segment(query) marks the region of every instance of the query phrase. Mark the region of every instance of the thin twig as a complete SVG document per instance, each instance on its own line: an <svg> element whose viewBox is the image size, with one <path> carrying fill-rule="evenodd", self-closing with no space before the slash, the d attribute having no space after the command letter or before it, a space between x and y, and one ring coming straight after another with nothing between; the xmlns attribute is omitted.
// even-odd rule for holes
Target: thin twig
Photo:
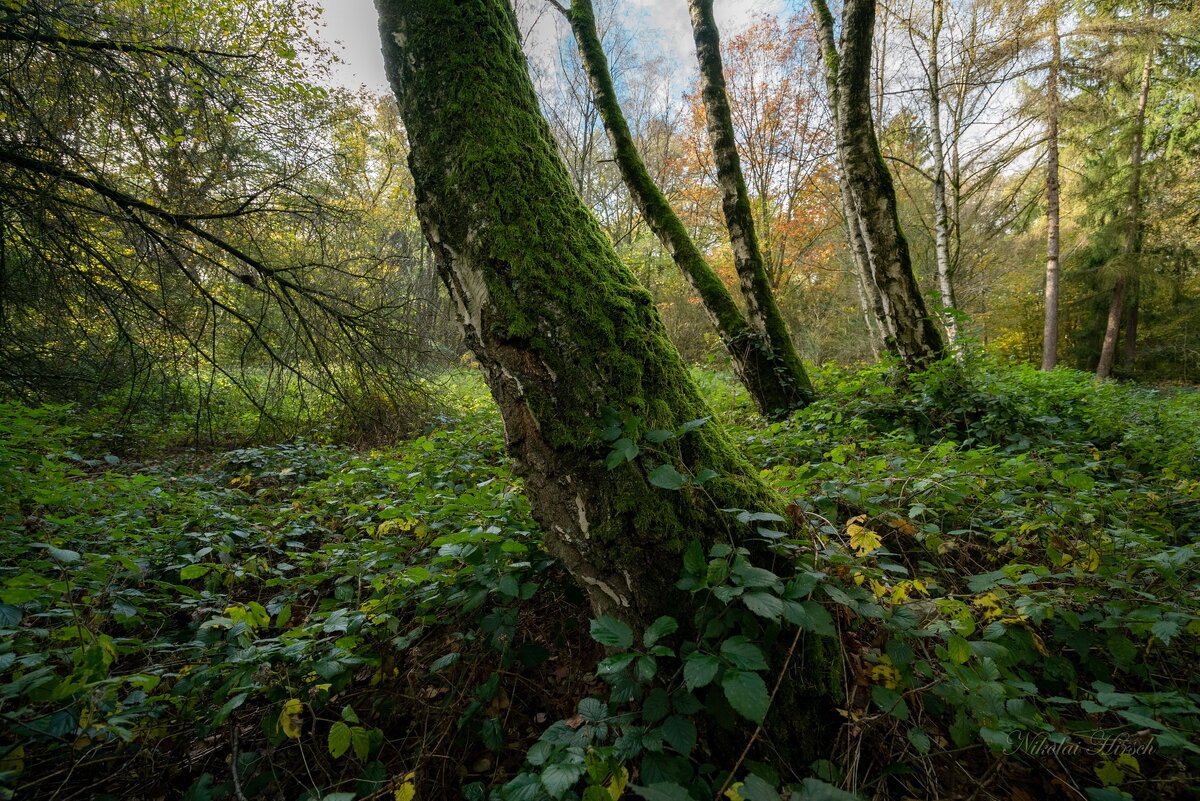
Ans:
<svg viewBox="0 0 1200 801"><path fill-rule="evenodd" d="M716 799L720 799L731 784L735 775L742 765L747 757L751 748L763 730L763 723L759 723L746 744L741 754L715 796ZM801 636L804 630L798 626L796 633L786 655L769 698L767 708L768 713L781 686ZM764 722L767 713L764 713Z"/></svg>

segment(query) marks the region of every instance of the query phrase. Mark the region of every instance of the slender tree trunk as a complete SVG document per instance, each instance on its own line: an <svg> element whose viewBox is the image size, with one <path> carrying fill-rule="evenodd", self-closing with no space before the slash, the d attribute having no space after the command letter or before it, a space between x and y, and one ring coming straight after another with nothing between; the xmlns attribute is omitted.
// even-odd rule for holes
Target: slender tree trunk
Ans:
<svg viewBox="0 0 1200 801"><path fill-rule="evenodd" d="M1047 78L1048 115L1047 120L1047 166L1046 189L1047 221L1047 253L1045 277L1044 314L1042 370L1052 370L1057 363L1059 311L1060 267L1059 261L1060 227L1059 125L1060 104L1058 82L1061 59L1061 40L1058 27L1057 6L1052 11L1052 24L1051 39L1052 53Z"/></svg>
<svg viewBox="0 0 1200 801"><path fill-rule="evenodd" d="M1130 280L1125 308L1125 319L1123 323L1124 328L1122 341L1123 347L1122 367L1128 373L1132 370L1136 361L1137 347L1137 333L1139 321L1139 298L1140 282L1136 276Z"/></svg>
<svg viewBox="0 0 1200 801"><path fill-rule="evenodd" d="M750 202L738 153L721 58L719 36L713 15L712 0L688 0L698 62L709 136L722 197L723 210L732 248L735 267L751 324L767 341L772 359L781 361L780 368L791 376L802 377L806 385L808 379L773 292L757 236ZM804 387L806 393L811 394L811 387Z"/></svg>
<svg viewBox="0 0 1200 801"><path fill-rule="evenodd" d="M812 0L818 23L828 82L832 82L831 99L836 108L834 119L840 165L850 214L857 219L867 256L868 276L878 298L877 312L887 348L898 356L907 371L921 370L944 354L944 344L934 322L930 318L914 276L908 246L900 228L895 188L881 153L871 118L870 87L871 42L875 16L874 0L847 0L843 13L841 47L834 40L834 20L825 0Z"/></svg>
<svg viewBox="0 0 1200 801"><path fill-rule="evenodd" d="M1153 67L1153 51L1146 55L1143 63L1137 109L1135 114L1130 166L1130 183L1124 239L1121 254L1124 258L1123 271L1128 271L1135 276L1136 267L1133 263L1140 251L1141 225L1141 181L1145 119ZM1130 279L1123 275L1117 281L1114 287L1100 356L1096 371L1097 379L1110 377L1113 366ZM1136 353L1135 342L1127 347L1127 352Z"/></svg>
<svg viewBox="0 0 1200 801"><path fill-rule="evenodd" d="M860 302L873 358L878 359L881 353L880 346L886 344L881 322L884 316L882 301L878 289L872 281L870 258L863 231L861 216L857 213L847 181L839 179L839 192L848 246L851 252ZM835 130L839 129L837 119L839 94L837 76L839 58L834 31L834 22L826 6L822 6L825 16L818 16L818 29L831 115ZM882 93L880 99L882 109Z"/></svg>
<svg viewBox="0 0 1200 801"><path fill-rule="evenodd" d="M949 345L953 349L958 337L958 329L954 314L956 303L951 277L950 248L950 217L947 203L945 163L946 159L941 120L940 56L939 51L944 14L944 0L933 0L933 13L928 64L928 98L930 121L931 146L934 164L933 191L935 226L935 252L936 274L941 304L944 308L943 321Z"/></svg>
<svg viewBox="0 0 1200 801"><path fill-rule="evenodd" d="M881 135L884 116L885 88L885 68L887 61L887 50L889 42L887 20L883 19L877 27L878 35L878 51L876 55L875 94L875 103L874 122L877 137Z"/></svg>
<svg viewBox="0 0 1200 801"><path fill-rule="evenodd" d="M766 324L752 324L737 306L724 284L714 272L648 171L638 151L627 122L621 110L597 29L591 0L574 0L568 14L572 28L602 121L612 144L616 162L625 183L644 218L699 296L730 355L735 369L759 409L764 415L775 418L786 415L812 401L812 386L784 326L783 340L788 352L779 352ZM748 302L752 317L757 306Z"/></svg>
<svg viewBox="0 0 1200 801"><path fill-rule="evenodd" d="M845 231L847 242L851 252L854 268L855 281L872 358L877 361L881 355L880 346L883 340L878 327L880 301L876 290L867 277L868 257L861 232L860 221L849 212L849 200L844 191L842 201Z"/></svg>

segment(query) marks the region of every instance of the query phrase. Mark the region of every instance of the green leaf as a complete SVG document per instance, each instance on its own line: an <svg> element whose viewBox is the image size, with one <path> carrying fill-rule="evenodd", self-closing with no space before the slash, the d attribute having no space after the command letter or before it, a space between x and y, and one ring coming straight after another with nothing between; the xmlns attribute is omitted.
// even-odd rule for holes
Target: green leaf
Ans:
<svg viewBox="0 0 1200 801"><path fill-rule="evenodd" d="M655 687L647 696L643 703L641 712L644 720L649 723L655 723L667 716L670 710L670 698L666 690L660 687Z"/></svg>
<svg viewBox="0 0 1200 801"><path fill-rule="evenodd" d="M963 664L968 660L972 652L969 642L961 636L957 635L952 635L947 644L947 651L952 662L956 664Z"/></svg>
<svg viewBox="0 0 1200 801"><path fill-rule="evenodd" d="M619 673L631 664L638 656L636 653L625 653L623 654L617 654L606 658L598 664L597 672L601 675L607 675Z"/></svg>
<svg viewBox="0 0 1200 801"><path fill-rule="evenodd" d="M0 605L0 626L12 627L17 625L21 622L23 615L20 609L16 606L6 604Z"/></svg>
<svg viewBox="0 0 1200 801"><path fill-rule="evenodd" d="M350 727L344 721L338 721L331 726L328 735L328 748L330 755L336 759L341 757L350 749L352 736Z"/></svg>
<svg viewBox="0 0 1200 801"><path fill-rule="evenodd" d="M684 664L684 673L685 683L689 691L697 688L706 686L712 682L720 668L720 662L715 656L698 652L694 652L686 657Z"/></svg>
<svg viewBox="0 0 1200 801"><path fill-rule="evenodd" d="M51 546L47 546L46 551L50 557L62 564L74 564L81 561L81 554L72 550L58 548Z"/></svg>
<svg viewBox="0 0 1200 801"><path fill-rule="evenodd" d="M784 604L783 615L788 621L801 628L825 636L836 636L836 632L831 615L825 607L812 599L801 602L790 601Z"/></svg>
<svg viewBox="0 0 1200 801"><path fill-rule="evenodd" d="M649 474L648 479L651 484L658 487L669 490L679 490L686 486L688 482L687 477L681 474L671 465L667 464L663 464L656 468Z"/></svg>
<svg viewBox="0 0 1200 801"><path fill-rule="evenodd" d="M780 795L774 786L758 776L752 773L747 776L738 789L738 794L747 801L779 801Z"/></svg>
<svg viewBox="0 0 1200 801"><path fill-rule="evenodd" d="M779 584L779 576L768 570L752 566L743 560L739 559L733 570L733 576L740 585L750 588L760 588L773 587Z"/></svg>
<svg viewBox="0 0 1200 801"><path fill-rule="evenodd" d="M783 601L777 596L764 592L753 592L742 596L741 600L751 611L760 616L774 621L778 620L783 608Z"/></svg>
<svg viewBox="0 0 1200 801"><path fill-rule="evenodd" d="M442 656L430 665L429 670L432 674L438 672L458 662L462 655L457 652L452 652Z"/></svg>
<svg viewBox="0 0 1200 801"><path fill-rule="evenodd" d="M541 774L542 784L550 795L556 798L560 797L575 784L585 771L585 766L580 764L570 764L554 763L546 767Z"/></svg>
<svg viewBox="0 0 1200 801"><path fill-rule="evenodd" d="M628 461L631 461L639 456L640 450L633 441L626 437L622 437L613 443L613 448L606 458L606 467L610 470Z"/></svg>
<svg viewBox="0 0 1200 801"><path fill-rule="evenodd" d="M1085 473L1079 472L1068 473L1065 479L1065 483L1071 488L1085 492L1093 489L1095 482L1091 476Z"/></svg>
<svg viewBox="0 0 1200 801"><path fill-rule="evenodd" d="M674 618L667 616L661 616L644 632L643 641L645 647L649 648L655 645L658 640L678 630L678 623Z"/></svg>
<svg viewBox="0 0 1200 801"><path fill-rule="evenodd" d="M520 593L520 588L518 578L511 574L507 574L500 579L497 588L500 593L510 598L516 598Z"/></svg>
<svg viewBox="0 0 1200 801"><path fill-rule="evenodd" d="M895 689L885 687L881 685L874 685L871 690L874 703L883 711L902 721L909 721L910 713L902 694Z"/></svg>
<svg viewBox="0 0 1200 801"><path fill-rule="evenodd" d="M688 575L703 578L707 575L707 563L704 556L702 547L699 541L693 540L688 546L684 554L684 565L685 571Z"/></svg>
<svg viewBox="0 0 1200 801"><path fill-rule="evenodd" d="M1169 644L1172 638L1180 633L1180 624L1170 620L1160 620L1151 625L1151 633L1165 644Z"/></svg>
<svg viewBox="0 0 1200 801"><path fill-rule="evenodd" d="M860 796L844 791L824 781L814 778L803 779L800 790L792 796L792 801L862 801Z"/></svg>
<svg viewBox="0 0 1200 801"><path fill-rule="evenodd" d="M727 670L721 682L726 698L734 710L755 723L761 723L769 707L769 694L762 678L757 673Z"/></svg>
<svg viewBox="0 0 1200 801"><path fill-rule="evenodd" d="M653 430L648 432L644 435L644 439L652 443L660 443L674 437L675 436L675 432L667 430Z"/></svg>
<svg viewBox="0 0 1200 801"><path fill-rule="evenodd" d="M631 648L633 641L633 633L630 627L623 622L608 616L603 616L590 622L590 632L593 639L606 646L623 649Z"/></svg>
<svg viewBox="0 0 1200 801"><path fill-rule="evenodd" d="M925 754L929 753L931 745L931 740L927 733L918 727L910 727L907 732L907 737L909 741L920 753Z"/></svg>
<svg viewBox="0 0 1200 801"><path fill-rule="evenodd" d="M609 716L609 710L608 705L595 698L586 698L581 700L578 706L578 712L583 719L590 722L601 722Z"/></svg>
<svg viewBox="0 0 1200 801"><path fill-rule="evenodd" d="M371 737L369 732L364 727L356 726L351 728L352 742L352 747L356 757L361 761L365 762L369 755L371 748Z"/></svg>
<svg viewBox="0 0 1200 801"><path fill-rule="evenodd" d="M721 654L736 668L747 670L764 670L768 667L760 648L742 635L737 635L724 641L721 646Z"/></svg>
<svg viewBox="0 0 1200 801"><path fill-rule="evenodd" d="M695 747L697 740L697 730L695 725L689 718L679 715L672 715L664 723L662 727L663 737L672 748L684 756L688 756Z"/></svg>
<svg viewBox="0 0 1200 801"><path fill-rule="evenodd" d="M694 801L686 789L680 785L670 782L659 782L646 786L641 786L630 784L629 788L633 790L648 801Z"/></svg>
<svg viewBox="0 0 1200 801"><path fill-rule="evenodd" d="M181 568L180 575L181 580L189 580L201 577L210 572L211 566L207 564L192 564Z"/></svg>
<svg viewBox="0 0 1200 801"><path fill-rule="evenodd" d="M1008 734L1004 732L986 727L981 727L979 732L980 736L992 749L997 750L1006 751L1011 748L1011 742Z"/></svg>
<svg viewBox="0 0 1200 801"><path fill-rule="evenodd" d="M717 472L708 468L704 468L697 473L694 479L694 483L699 484L703 484L719 476Z"/></svg>

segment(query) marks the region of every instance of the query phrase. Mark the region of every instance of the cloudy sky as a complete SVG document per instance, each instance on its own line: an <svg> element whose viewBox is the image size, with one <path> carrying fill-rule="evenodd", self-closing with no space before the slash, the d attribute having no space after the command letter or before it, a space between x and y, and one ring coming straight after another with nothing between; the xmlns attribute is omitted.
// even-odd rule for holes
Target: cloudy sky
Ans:
<svg viewBox="0 0 1200 801"><path fill-rule="evenodd" d="M353 89L363 85L375 92L388 91L380 51L373 0L319 0L325 11L324 25L318 34L345 62L335 66L333 81ZM626 25L642 34L641 41L654 42L671 59L689 70L692 47L686 0L617 0L626 16ZM716 0L716 14L724 38L741 30L755 14L781 12L786 0ZM552 11L545 16L548 23L558 13ZM541 47L553 47L552 43L542 42Z"/></svg>

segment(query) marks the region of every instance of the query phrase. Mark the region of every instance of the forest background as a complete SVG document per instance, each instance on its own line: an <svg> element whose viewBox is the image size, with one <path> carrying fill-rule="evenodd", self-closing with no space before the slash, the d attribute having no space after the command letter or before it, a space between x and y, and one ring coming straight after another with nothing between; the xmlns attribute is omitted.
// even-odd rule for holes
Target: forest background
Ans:
<svg viewBox="0 0 1200 801"><path fill-rule="evenodd" d="M626 269L645 289L699 390L695 419L654 422L606 405L575 445L591 454L598 488L644 472L655 503L691 507L741 470L767 505L732 511L750 549L676 549L654 562L696 600L698 618L623 622L601 614L547 549L531 481L506 453L497 406L488 398L418 215L409 141L395 98L381 86L352 90L321 26L324 13L377 47L370 10L293 0L2 0L0 7L0 465L4 535L0 548L0 797L245 798L260 793L327 801L378 797L561 798L773 798L940 797L1186 798L1196 787L1196 572L1200 348L1195 10L1186 4L959 0L880 4L872 33L868 108L927 315L919 318L946 358L909 358L876 313L847 212L820 6L730 7L718 15L731 118L768 291L813 382L775 409L739 386L735 351L632 198L570 27L555 3L520 3L516 17L540 105L571 183ZM597 3L595 19L620 106L647 171L740 314L749 314L705 106L683 8ZM792 656L785 626L841 649L822 702L847 722L820 759L777 759L788 740L763 729ZM1094 746L1064 760L1020 745L1068 734ZM699 713L701 696L733 734L718 734ZM686 463L694 445L725 464Z"/></svg>

